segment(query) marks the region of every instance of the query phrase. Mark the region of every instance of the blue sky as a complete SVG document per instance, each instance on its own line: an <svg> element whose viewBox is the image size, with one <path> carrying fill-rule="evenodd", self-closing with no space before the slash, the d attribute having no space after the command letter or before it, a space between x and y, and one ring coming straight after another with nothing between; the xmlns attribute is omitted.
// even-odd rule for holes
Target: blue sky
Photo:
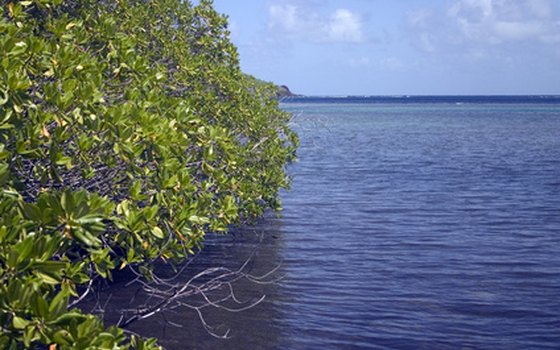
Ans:
<svg viewBox="0 0 560 350"><path fill-rule="evenodd" d="M242 69L248 73L265 80L287 85L296 93L311 95L491 94L560 94L560 1L556 0L290 0L214 0L215 8L229 17L232 40L239 49Z"/></svg>

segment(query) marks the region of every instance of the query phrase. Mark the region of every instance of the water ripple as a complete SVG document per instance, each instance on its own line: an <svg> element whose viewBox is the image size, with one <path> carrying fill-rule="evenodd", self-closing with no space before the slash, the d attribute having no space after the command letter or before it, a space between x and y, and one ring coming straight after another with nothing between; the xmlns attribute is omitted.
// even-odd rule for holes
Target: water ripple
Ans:
<svg viewBox="0 0 560 350"><path fill-rule="evenodd" d="M340 109L328 104L286 104L287 109L299 112L298 127L303 140L298 162L290 169L295 178L292 191L284 196L285 211L281 219L285 236L285 265L288 277L281 289L287 299L279 305L286 316L279 321L284 332L283 344L288 348L371 349L558 349L560 345L560 186L558 180L560 173L560 120L558 106L536 108L493 105L440 109L433 105L399 107L346 105Z"/></svg>

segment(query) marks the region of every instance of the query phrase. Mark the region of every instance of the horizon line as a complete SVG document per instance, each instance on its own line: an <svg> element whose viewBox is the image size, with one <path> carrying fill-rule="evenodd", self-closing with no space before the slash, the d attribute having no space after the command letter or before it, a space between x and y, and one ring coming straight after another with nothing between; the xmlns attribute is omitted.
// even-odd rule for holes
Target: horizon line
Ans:
<svg viewBox="0 0 560 350"><path fill-rule="evenodd" d="M360 97L373 97L398 98L421 97L551 97L560 98L560 93L552 94L547 93L543 94L536 94L530 93L532 94L295 94L292 96L283 96L284 98L303 97L314 97L337 98Z"/></svg>

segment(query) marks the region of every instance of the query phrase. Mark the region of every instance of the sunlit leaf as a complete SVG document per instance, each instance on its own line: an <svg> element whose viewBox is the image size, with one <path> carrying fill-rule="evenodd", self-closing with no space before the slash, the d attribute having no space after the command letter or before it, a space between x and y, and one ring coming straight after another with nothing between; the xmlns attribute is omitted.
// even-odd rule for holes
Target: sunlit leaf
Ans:
<svg viewBox="0 0 560 350"><path fill-rule="evenodd" d="M14 316L12 322L13 320L13 327L16 329L24 329L30 322L20 317L16 316Z"/></svg>
<svg viewBox="0 0 560 350"><path fill-rule="evenodd" d="M161 239L165 238L165 236L163 232L158 226L152 228L151 233L157 238Z"/></svg>

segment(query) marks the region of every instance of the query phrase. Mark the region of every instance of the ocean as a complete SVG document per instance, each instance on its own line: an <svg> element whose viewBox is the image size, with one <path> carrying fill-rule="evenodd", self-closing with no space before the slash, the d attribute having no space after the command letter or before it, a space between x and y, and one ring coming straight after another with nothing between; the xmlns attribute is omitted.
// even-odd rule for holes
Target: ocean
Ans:
<svg viewBox="0 0 560 350"><path fill-rule="evenodd" d="M254 227L242 228L228 236L211 238L199 258L202 266L240 264L251 255L251 273L262 275L278 266L279 283L260 285L246 281L234 286L239 299L252 300L266 294L264 301L252 309L234 313L222 310L208 311L207 322L217 329L230 329L230 340L218 340L207 334L194 312L173 313L135 325L135 330L160 337L169 349L560 349L560 97L540 96L398 96L386 97L295 98L282 101L281 108L293 114L292 127L301 135L298 161L288 167L293 180L292 190L282 193L283 212L278 216L269 214Z"/></svg>
<svg viewBox="0 0 560 350"><path fill-rule="evenodd" d="M285 103L283 108L295 114L294 123L302 138L298 162L291 169L294 180L292 191L284 195L286 247L286 263L290 278L283 288L298 301L288 305L291 317L285 322L296 331L286 348L379 349L560 349L560 99L551 97L487 97L421 96L413 97L326 99L303 99Z"/></svg>

